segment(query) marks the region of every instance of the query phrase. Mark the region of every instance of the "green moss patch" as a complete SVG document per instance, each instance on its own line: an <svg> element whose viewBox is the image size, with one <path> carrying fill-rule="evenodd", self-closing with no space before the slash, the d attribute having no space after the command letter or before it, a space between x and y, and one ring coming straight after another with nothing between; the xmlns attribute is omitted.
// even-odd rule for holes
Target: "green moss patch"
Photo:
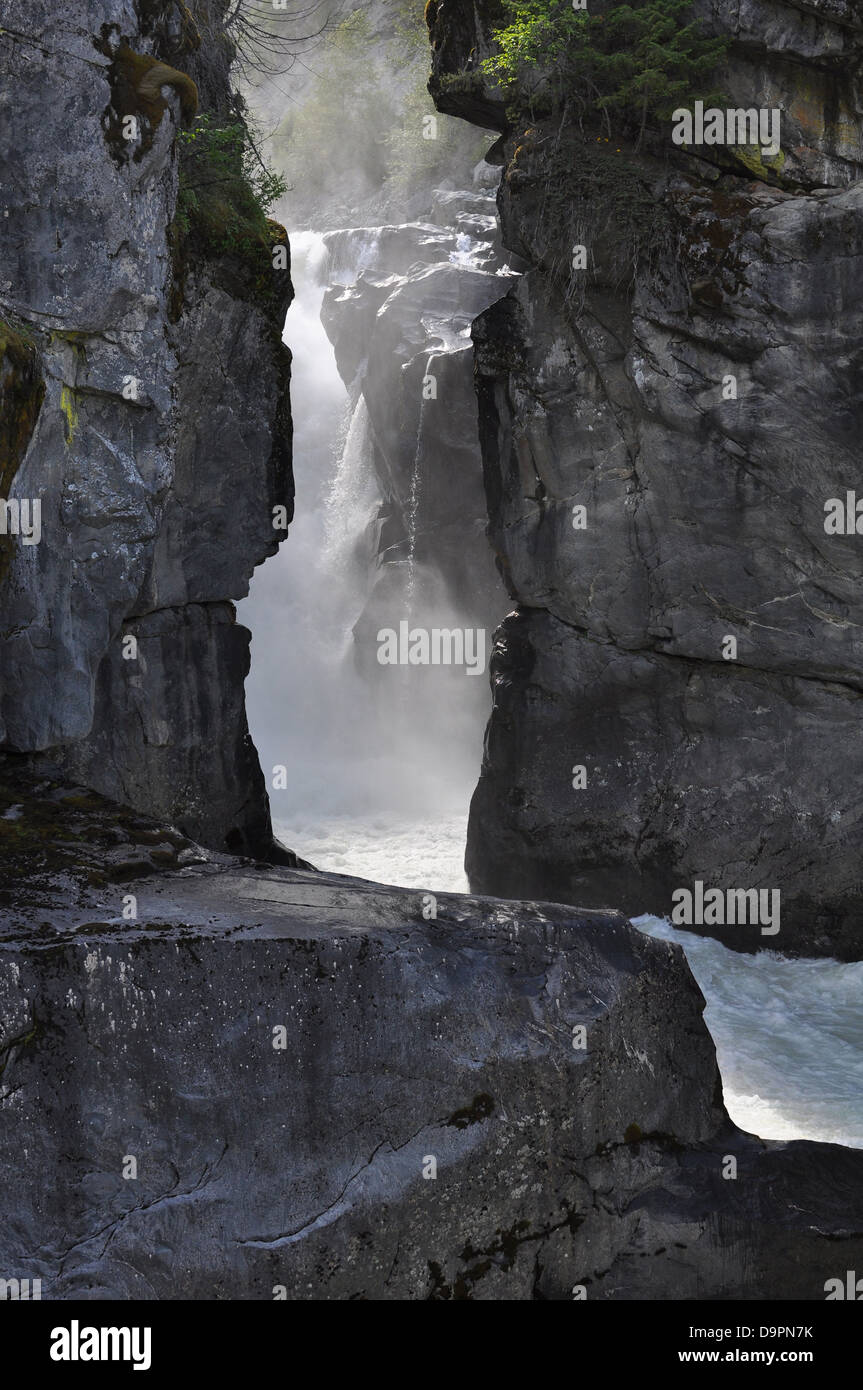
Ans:
<svg viewBox="0 0 863 1390"><path fill-rule="evenodd" d="M107 74L111 89L111 99L102 116L102 125L107 144L116 163L125 164L131 156L138 163L152 146L156 132L168 107L168 102L162 94L163 87L173 88L180 96L182 119L188 125L193 121L199 105L197 86L188 75L149 55L137 53L127 43L123 43L111 54L109 38L97 42L97 48L113 57ZM128 117L137 120L141 139L132 143L126 135Z"/></svg>

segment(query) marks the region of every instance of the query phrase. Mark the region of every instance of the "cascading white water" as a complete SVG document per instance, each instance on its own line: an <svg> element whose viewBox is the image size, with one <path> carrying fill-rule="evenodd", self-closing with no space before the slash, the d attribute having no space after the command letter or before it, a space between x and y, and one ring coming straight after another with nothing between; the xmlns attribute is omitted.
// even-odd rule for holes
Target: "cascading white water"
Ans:
<svg viewBox="0 0 863 1390"><path fill-rule="evenodd" d="M322 560L335 540L326 530L335 510L326 501L333 484L334 464L347 428L348 398L319 318L324 288L319 275L327 257L322 239L309 232L292 238L295 275L300 291L290 311L290 341L294 349L292 392L296 418L295 465L298 499L295 519L277 556L254 574L250 597L238 606L239 617L253 632L253 666L246 690L249 718L277 814L280 795L295 805L327 811L331 801L322 768L337 766L350 742L350 703L342 686L339 665L347 631L338 597L327 580ZM288 769L288 788L281 794L272 788L274 767ZM355 545L357 516L351 513L350 524ZM328 744L332 755L323 756Z"/></svg>
<svg viewBox="0 0 863 1390"><path fill-rule="evenodd" d="M445 709L405 706L403 689L395 682L391 702L370 690L351 662L351 630L369 590L374 568L373 520L378 496L370 459L370 424L362 399L351 411L320 316L324 273L338 283L351 283L359 264L370 263L377 232L352 231L339 238L328 262L322 238L310 233L291 236L297 297L288 317L286 337L294 351L294 466L297 483L297 518L278 556L259 570L238 616L253 631L252 670L246 687L250 724L268 782L276 831L282 840L322 868L419 889L466 891L462 866L469 799L479 769L483 714L461 709L458 729ZM708 1002L706 1020L715 1038L729 1112L738 1124L767 1138L811 1138L863 1147L863 1024L859 1008L863 964L785 960L771 953L739 956L712 940L677 931L657 918L638 919L640 930L681 943ZM287 767L287 789L272 787L272 768ZM456 254L469 260L476 250L460 240ZM434 328L445 343L451 324Z"/></svg>
<svg viewBox="0 0 863 1390"><path fill-rule="evenodd" d="M413 617L416 588L416 552L417 530L420 496L420 481L424 432L426 399L424 394L421 400L419 422L410 485L406 518L408 537L407 557L408 573L406 589L406 615L409 623ZM427 381L432 378L434 362L437 354L432 352L426 361L424 380Z"/></svg>
<svg viewBox="0 0 863 1390"><path fill-rule="evenodd" d="M320 567L321 573L349 578L362 593L367 585L370 565L368 553L360 554L364 533L378 501L378 492L370 461L370 424L365 398L360 396L354 408L328 492L323 516L324 526L324 546ZM345 616L344 605L338 605L339 611Z"/></svg>
<svg viewBox="0 0 863 1390"><path fill-rule="evenodd" d="M249 598L238 606L238 616L253 632L252 667L246 688L249 722L267 781L275 830L280 839L323 868L432 889L468 887L462 868L468 806L475 779L485 713L457 700L449 709L436 690L417 702L415 689L407 699L401 670L386 688L370 686L355 668L352 631L375 575L375 517L380 497L370 459L371 435L367 406L361 396L352 409L320 316L326 281L350 284L368 259L378 233L355 231L330 241L329 255L322 238L311 232L291 236L295 296L284 335L293 352L294 471L297 491L296 518L278 555L255 573ZM273 771L286 769L285 787Z"/></svg>

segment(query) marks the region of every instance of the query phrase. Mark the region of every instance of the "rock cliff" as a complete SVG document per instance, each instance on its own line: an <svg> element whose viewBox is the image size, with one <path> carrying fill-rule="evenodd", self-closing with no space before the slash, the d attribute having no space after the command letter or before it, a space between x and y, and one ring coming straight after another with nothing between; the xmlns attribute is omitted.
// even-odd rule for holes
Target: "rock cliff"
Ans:
<svg viewBox="0 0 863 1390"><path fill-rule="evenodd" d="M827 530L825 505L854 491L862 413L859 299L863 257L863 17L852 3L717 3L696 7L702 19L731 40L719 79L732 106L781 111L781 154L771 161L749 147L675 147L669 122L637 140L578 125L574 109L520 122L478 68L502 15L497 1L432 0L433 92L441 108L501 132L493 154L503 170L498 201L505 243L533 268L474 325L480 420L490 534L516 609L498 633L493 672L494 708L469 830L468 870L477 891L529 897L538 889L559 900L668 914L677 888L780 890L782 930L768 944L788 952L858 958L863 892L858 847L863 826L857 786L863 766L860 536ZM757 927L694 925L741 949L763 945Z"/></svg>
<svg viewBox="0 0 863 1390"><path fill-rule="evenodd" d="M230 50L215 6L188 6L178 0L75 0L59 9L43 0L5 0L2 17L3 227L0 268L2 416L15 424L2 459L2 498L40 503L41 540L0 536L0 739L4 748L48 757L93 788L175 822L207 844L266 851L271 838L265 788L245 722L242 685L248 665L248 633L236 625L231 601L247 594L250 574L286 534L273 528L273 507L291 508L289 356L279 340L291 289L288 269L274 269L269 245L243 250L177 228L178 134L199 106L213 117L231 116Z"/></svg>

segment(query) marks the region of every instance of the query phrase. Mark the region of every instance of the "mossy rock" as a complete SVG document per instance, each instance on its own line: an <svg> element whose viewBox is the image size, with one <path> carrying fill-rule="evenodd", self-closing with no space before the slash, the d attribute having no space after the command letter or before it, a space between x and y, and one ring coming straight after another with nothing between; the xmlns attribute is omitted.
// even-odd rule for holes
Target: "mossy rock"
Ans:
<svg viewBox="0 0 863 1390"><path fill-rule="evenodd" d="M652 272L674 244L674 224L669 205L654 190L655 173L621 139L611 140L603 134L569 131L558 139L552 123L545 127L546 141L537 140L535 127L512 139L516 148L504 178L504 190L520 201L518 217L523 243L522 254L542 269L555 296L577 311L588 284L603 283L618 291L631 292L638 271ZM574 269L572 255L575 245L588 248L589 270Z"/></svg>
<svg viewBox="0 0 863 1390"><path fill-rule="evenodd" d="M127 72L136 78L136 89L143 109L157 126L167 106L161 93L163 86L173 87L180 95L182 118L189 125L197 113L199 101L196 84L188 75L165 64L126 49L119 52L117 56L128 64Z"/></svg>
<svg viewBox="0 0 863 1390"><path fill-rule="evenodd" d="M198 111L199 99L197 86L188 75L149 55L137 53L126 44L122 44L114 54L108 73L111 90L111 100L103 115L102 122L107 143L116 162L125 163L129 156L130 144L124 136L124 122L130 115L146 123L140 143L134 148L134 157L138 162L150 148L168 105L161 88L172 87L180 96L182 120L188 126Z"/></svg>
<svg viewBox="0 0 863 1390"><path fill-rule="evenodd" d="M188 204L184 216L176 216L168 231L173 270L170 310L172 321L176 321L182 311L186 274L195 263L207 265L218 285L234 297L252 300L265 309L281 305L285 278L274 271L272 255L274 245L288 246L287 232L281 224L262 216L250 205L248 187L239 175L218 193L204 189Z"/></svg>
<svg viewBox="0 0 863 1390"><path fill-rule="evenodd" d="M180 851L196 847L172 826L145 818L131 808L119 805L85 787L69 785L45 776L22 755L0 754L0 862L4 866L0 881L0 921L8 909L29 909L43 893L49 900L55 892L58 873L82 886L99 887L146 876L167 874L177 868Z"/></svg>
<svg viewBox="0 0 863 1390"><path fill-rule="evenodd" d="M783 175L786 158L785 152L781 150L774 156L764 157L759 147L747 146L729 146L728 153L752 175L761 181L785 186L786 182Z"/></svg>
<svg viewBox="0 0 863 1390"><path fill-rule="evenodd" d="M441 75L437 82L441 91L450 94L480 94L484 91L485 85L482 73L477 70L466 70L461 72Z"/></svg>

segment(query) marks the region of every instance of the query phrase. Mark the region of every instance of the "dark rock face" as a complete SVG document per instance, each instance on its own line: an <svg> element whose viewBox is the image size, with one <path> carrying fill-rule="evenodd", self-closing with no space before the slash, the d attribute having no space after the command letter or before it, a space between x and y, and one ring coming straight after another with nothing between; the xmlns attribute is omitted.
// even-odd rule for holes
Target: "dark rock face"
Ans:
<svg viewBox="0 0 863 1390"><path fill-rule="evenodd" d="M431 0L426 12L433 55L433 73L430 89L441 111L475 122L479 126L505 132L507 125L505 104L501 98L488 90L478 69L482 60L492 52L491 31L505 22L505 10L499 0L489 0L481 6L444 0Z"/></svg>
<svg viewBox="0 0 863 1390"><path fill-rule="evenodd" d="M858 957L863 885L859 864L863 665L859 638L860 536L829 533L824 505L854 488L863 417L858 302L863 263L863 148L860 90L862 23L854 6L713 6L734 34L724 78L734 104L782 107L783 158L767 168L742 153L709 146L681 156L666 130L648 138L642 150L548 120L505 132L496 149L505 169L498 200L505 242L534 268L475 324L481 436L492 542L518 613L499 632L494 710L469 833L468 862L477 891L530 896L538 883L559 899L668 913L677 888L778 889L782 894L781 933L762 943L790 952ZM487 42L496 8L439 1L434 32L435 90L454 101L447 79ZM758 927L717 931L705 929L746 950L759 944ZM477 120L481 89L475 79L463 115ZM587 269L570 269L576 245L587 247ZM489 92L485 124L493 124L496 96ZM586 785L573 787L575 766L586 768ZM831 117L825 73L835 74Z"/></svg>
<svg viewBox="0 0 863 1390"><path fill-rule="evenodd" d="M264 854L271 838L265 783L246 723L243 689L249 666L249 632L235 621L233 606L225 603L188 603L181 607L161 609L127 622L122 634L134 636L139 646L136 663L125 662L119 649L101 662L96 685L97 717L86 741L64 749L60 759L68 774L105 795L183 826L203 844ZM211 741L209 730L222 729L219 740ZM213 787L221 787L218 801L213 798Z"/></svg>
<svg viewBox="0 0 863 1390"><path fill-rule="evenodd" d="M1 39L7 71L3 184L10 192L0 260L3 378L17 387L4 393L4 430L18 420L16 457L3 470L3 496L41 500L42 540L4 546L0 595L0 745L65 760L71 776L159 815L168 814L198 839L264 849L271 839L266 794L246 727L242 696L249 636L234 624L231 601L245 596L253 568L274 552L285 531L273 529L273 506L291 509L289 359L279 337L291 291L288 271L273 271L266 247L254 269L195 245L180 255L168 236L177 193L176 133L190 109L191 78L209 112L227 110L229 52L214 8L202 39L185 4L75 1L58 12L54 5L8 0ZM157 58L179 74L147 103L123 79L121 52L145 63ZM122 139L121 109L140 119L139 140ZM126 660L122 642L130 633L141 641L142 658ZM17 361L22 344L32 360L29 379Z"/></svg>
<svg viewBox="0 0 863 1390"><path fill-rule="evenodd" d="M118 74L111 35L193 77L208 110L227 110L227 47L200 43L188 7L163 0L6 6L2 36L22 92L4 110L15 117L14 149L40 148L11 169L17 195L5 265L0 392L12 425L0 452L3 485L15 499L42 499L44 541L0 549L3 749L0 775L0 1278L42 1281L43 1298L572 1299L824 1297L825 1283L863 1262L863 1155L823 1144L765 1144L728 1123L700 993L678 948L636 934L619 913L402 890L260 861L271 852L265 791L242 711L249 642L230 605L277 541L270 510L291 507L286 362L277 335L289 288L164 236L176 196L172 139L190 84L174 78L149 99L160 117L134 152L117 145ZM503 574L533 585L532 550L547 566L539 591L503 628L485 793L496 765L525 793L500 822L523 886L533 862L519 858L520 816L557 773L556 752L572 762L569 693L577 680L621 690L612 659L640 661L636 693L616 709L607 748L650 748L670 688L687 736L664 752L705 780L691 690L711 670L683 622L642 652L638 581L604 572L585 597L530 508L555 515L554 405L537 377L534 435L520 434L518 382L533 384L524 321L550 332L528 286L502 310L511 327L481 352L485 477ZM391 471L393 513L404 507L407 460L385 409L386 385L403 374L414 409L425 353L441 334L415 318L433 288L440 322L453 331L453 268L408 262L382 313L368 403ZM853 681L804 670L807 646L788 635L771 656L736 671L760 702L780 690L819 730L809 757L814 770L827 713L858 699ZM440 438L478 474L462 348L443 335L441 372L454 418ZM470 529L439 485L421 516L435 547L464 545ZM491 427L513 441L530 507L489 445ZM638 822L597 805L597 822L612 815L624 858ZM615 459L615 426L598 392L594 420ZM566 335L542 360L552 375L573 343ZM627 794L647 801L647 781L626 770ZM568 846L550 836L549 883ZM837 898L818 897L839 915L848 894L836 874ZM574 620L595 601L605 629ZM546 775L531 785L522 758L535 756ZM544 720L553 731L547 757L536 737ZM851 665L844 637L828 660ZM362 360L347 334L342 359ZM775 703L762 711L765 746Z"/></svg>
<svg viewBox="0 0 863 1390"><path fill-rule="evenodd" d="M829 774L838 747L856 745L860 699L846 688L788 676L779 681L743 665L717 680L696 661L672 659L654 651L623 653L541 610L522 610L506 619L497 634L491 666L494 700L483 775L474 796L467 868L471 883L492 883L503 897L546 893L551 899L600 906L619 903L629 913L669 914L672 888L696 883L766 889L781 885L781 916L777 935L753 923L687 926L736 950L778 949L787 954L859 959L860 864L852 850L862 834L856 782ZM777 778L777 761L790 727L797 729L794 766ZM723 791L732 770L738 799L730 806ZM573 768L585 767L587 788L574 790ZM798 809L805 796L806 818Z"/></svg>
<svg viewBox="0 0 863 1390"><path fill-rule="evenodd" d="M19 772L0 767L0 835L24 839L34 833L65 856L77 836L77 862L49 865L36 886L5 884L0 955L0 1172L16 1176L0 1183L0 1267L7 1277L42 1279L42 1298L571 1299L577 1286L591 1299L824 1297L824 1284L863 1260L863 1154L813 1143L764 1144L728 1123L699 992L678 949L634 932L619 915L440 894L433 908L422 894L334 876L270 868L222 855L196 856L169 829L59 786L29 791ZM138 848L138 875L129 876L130 838ZM123 922L132 895L138 918Z"/></svg>

